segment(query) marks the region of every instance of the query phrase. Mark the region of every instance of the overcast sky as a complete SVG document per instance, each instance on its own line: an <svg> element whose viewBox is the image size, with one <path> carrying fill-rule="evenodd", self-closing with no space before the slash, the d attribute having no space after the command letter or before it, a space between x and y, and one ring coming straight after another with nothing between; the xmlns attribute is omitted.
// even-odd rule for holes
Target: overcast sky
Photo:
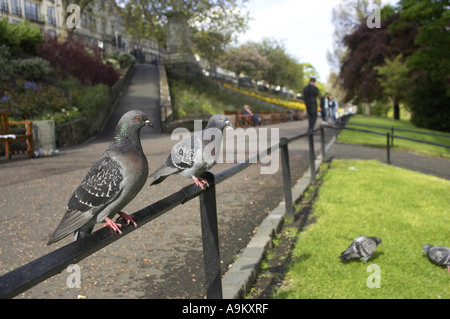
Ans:
<svg viewBox="0 0 450 319"><path fill-rule="evenodd" d="M250 14L249 30L243 35L239 36L239 44L243 43L249 40L259 42L266 37L282 40L285 45L287 53L296 58L299 62L303 63L307 62L312 64L316 69L320 76L319 80L325 83L330 72L330 68L326 57L327 51L332 51L332 36L334 31L334 27L332 23L332 9L339 4L342 0L249 0L246 6ZM389 3L394 4L398 0L383 0L382 3Z"/></svg>

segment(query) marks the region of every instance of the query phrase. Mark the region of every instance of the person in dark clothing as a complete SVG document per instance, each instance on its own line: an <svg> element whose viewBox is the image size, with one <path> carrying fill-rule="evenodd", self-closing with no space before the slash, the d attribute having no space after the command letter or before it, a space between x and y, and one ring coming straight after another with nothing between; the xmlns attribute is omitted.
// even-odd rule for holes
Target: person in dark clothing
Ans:
<svg viewBox="0 0 450 319"><path fill-rule="evenodd" d="M303 99L306 105L308 117L308 132L312 132L317 119L317 97L319 93L318 89L316 85L316 79L314 78L310 78L310 82L303 90Z"/></svg>

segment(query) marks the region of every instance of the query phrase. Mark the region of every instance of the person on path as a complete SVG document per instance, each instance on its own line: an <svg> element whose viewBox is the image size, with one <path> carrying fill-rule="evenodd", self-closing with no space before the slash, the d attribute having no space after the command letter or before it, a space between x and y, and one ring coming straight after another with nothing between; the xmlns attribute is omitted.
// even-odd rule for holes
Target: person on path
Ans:
<svg viewBox="0 0 450 319"><path fill-rule="evenodd" d="M316 79L314 78L310 78L310 82L309 83L303 90L303 99L306 105L308 118L308 132L312 132L314 128L317 118L317 97L319 93L318 89L316 85Z"/></svg>

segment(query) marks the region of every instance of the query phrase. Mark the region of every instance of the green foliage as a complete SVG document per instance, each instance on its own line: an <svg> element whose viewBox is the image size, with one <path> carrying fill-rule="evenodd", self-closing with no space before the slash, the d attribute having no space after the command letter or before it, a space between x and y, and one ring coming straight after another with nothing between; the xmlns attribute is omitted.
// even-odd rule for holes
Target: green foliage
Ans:
<svg viewBox="0 0 450 319"><path fill-rule="evenodd" d="M74 95L74 104L79 110L81 115L85 117L91 118L96 116L109 102L109 89L107 85L101 84L93 86L87 86L82 88L77 92L72 92Z"/></svg>
<svg viewBox="0 0 450 319"><path fill-rule="evenodd" d="M10 24L6 18L0 20L0 45L5 45L9 47L12 53L21 52L33 54L36 53L37 46L45 40L43 35L38 27L32 24L27 20L18 24Z"/></svg>
<svg viewBox="0 0 450 319"><path fill-rule="evenodd" d="M117 56L117 60L119 63L121 68L126 68L126 67L134 65L135 61L134 57L131 54L123 52Z"/></svg>
<svg viewBox="0 0 450 319"><path fill-rule="evenodd" d="M0 95L2 92L1 83L10 80L10 79L14 72L14 70L9 62L10 54L9 47L5 45L0 45Z"/></svg>
<svg viewBox="0 0 450 319"><path fill-rule="evenodd" d="M324 298L328 299L351 298L375 299L380 298L399 299L414 298L429 299L450 299L450 288L448 284L448 274L445 268L433 264L422 252L422 246L427 243L449 247L448 226L450 222L450 201L448 195L450 181L432 176L384 165L376 161L356 161L334 160L324 177L323 183L319 191L318 199L313 205L316 222L298 235L289 271L281 288L273 296L282 299ZM367 264L357 260L344 263L337 258L357 235L379 236L383 241ZM368 270L368 265L377 264L380 270L380 288L368 288L367 283L373 273Z"/></svg>
<svg viewBox="0 0 450 319"><path fill-rule="evenodd" d="M33 58L23 59L12 61L12 65L16 74L17 75L22 77L27 80L32 81L38 81L43 79L51 74L52 74L53 70L50 65L49 62L39 57L35 57Z"/></svg>

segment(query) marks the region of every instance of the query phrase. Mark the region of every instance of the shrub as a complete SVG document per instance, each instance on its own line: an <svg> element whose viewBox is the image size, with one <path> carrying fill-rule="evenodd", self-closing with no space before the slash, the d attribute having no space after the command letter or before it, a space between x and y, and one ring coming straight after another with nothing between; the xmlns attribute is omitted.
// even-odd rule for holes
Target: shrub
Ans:
<svg viewBox="0 0 450 319"><path fill-rule="evenodd" d="M0 94L2 93L1 84L1 82L9 80L13 74L14 70L9 62L10 54L9 48L5 45L0 45Z"/></svg>
<svg viewBox="0 0 450 319"><path fill-rule="evenodd" d="M120 64L121 68L125 68L129 66L131 66L135 63L135 59L132 55L128 53L123 52L118 55L117 59Z"/></svg>
<svg viewBox="0 0 450 319"><path fill-rule="evenodd" d="M21 76L27 80L32 81L38 81L49 75L53 72L52 68L50 66L49 62L39 57L32 58L12 61L12 65L17 75Z"/></svg>
<svg viewBox="0 0 450 319"><path fill-rule="evenodd" d="M78 107L81 115L90 118L96 117L99 112L109 103L109 88L105 85L100 84L90 87L82 87L80 91L74 94L72 94L73 98L74 105Z"/></svg>
<svg viewBox="0 0 450 319"><path fill-rule="evenodd" d="M88 50L81 41L76 41L69 37L63 42L58 41L58 39L53 37L46 37L45 42L40 45L38 49L39 55L50 62L53 67L58 70L61 75L67 77L69 74L79 80L82 84L87 85L105 84L111 86L118 80L119 76L112 66L109 62L103 63L100 53L98 48L92 48Z"/></svg>
<svg viewBox="0 0 450 319"><path fill-rule="evenodd" d="M38 45L44 41L44 37L39 28L26 20L18 24L10 24L7 19L2 19L0 22L0 45L4 45L8 46L13 53L17 52L21 52L33 54L35 53Z"/></svg>

